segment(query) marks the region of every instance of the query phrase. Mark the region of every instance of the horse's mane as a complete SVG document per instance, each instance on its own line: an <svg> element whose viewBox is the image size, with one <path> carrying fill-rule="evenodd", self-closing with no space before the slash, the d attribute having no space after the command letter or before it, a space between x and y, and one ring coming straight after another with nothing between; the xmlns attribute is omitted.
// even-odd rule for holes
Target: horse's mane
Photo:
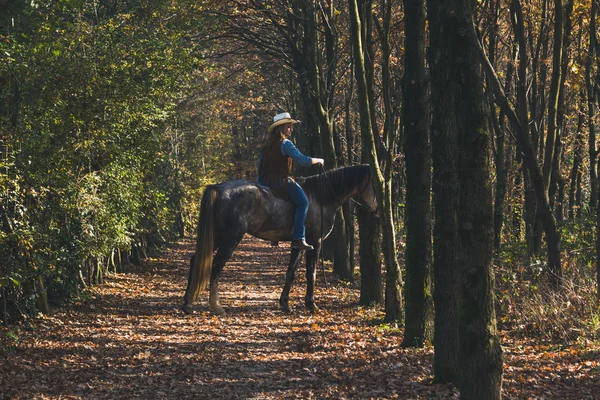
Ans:
<svg viewBox="0 0 600 400"><path fill-rule="evenodd" d="M370 169L369 165L355 165L337 168L318 175L296 178L297 182L303 187L307 197L316 199L321 203L325 203L334 201L338 198L343 198L350 192L363 183L366 178L370 177Z"/></svg>

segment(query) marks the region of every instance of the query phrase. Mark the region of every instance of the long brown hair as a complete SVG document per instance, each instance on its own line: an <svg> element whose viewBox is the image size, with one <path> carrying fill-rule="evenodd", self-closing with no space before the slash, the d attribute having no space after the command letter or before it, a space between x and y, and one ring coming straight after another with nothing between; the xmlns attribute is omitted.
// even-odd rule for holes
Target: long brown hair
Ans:
<svg viewBox="0 0 600 400"><path fill-rule="evenodd" d="M275 143L281 140L285 139L285 137L281 130L281 129L283 125L279 125L281 126L276 126L274 129L269 132L266 133L263 142L261 146L261 149L266 149L273 145Z"/></svg>

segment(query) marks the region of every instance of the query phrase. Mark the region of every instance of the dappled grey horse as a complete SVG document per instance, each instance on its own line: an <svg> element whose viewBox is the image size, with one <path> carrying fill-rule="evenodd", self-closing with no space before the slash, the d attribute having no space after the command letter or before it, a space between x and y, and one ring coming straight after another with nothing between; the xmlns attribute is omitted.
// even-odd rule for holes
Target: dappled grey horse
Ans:
<svg viewBox="0 0 600 400"><path fill-rule="evenodd" d="M246 233L267 241L291 241L295 208L293 204L274 196L269 188L243 180L232 180L216 185L211 185L206 188L202 197L197 235L196 251L190 264L190 271L182 309L185 313L191 313L193 304L209 281L209 310L216 314L222 314L225 310L219 305L218 278L224 266ZM313 246L314 250L307 251L306 258L307 289L305 303L310 311L315 312L314 291L316 264L323 239L327 237L333 229L336 210L353 196L358 197L362 203L374 212L377 208L369 165L357 165L335 169L319 175L297 179L309 199L309 207L306 219L306 241ZM289 292L294 279L301 251L292 249L286 276L286 281L280 300L281 309L289 313Z"/></svg>

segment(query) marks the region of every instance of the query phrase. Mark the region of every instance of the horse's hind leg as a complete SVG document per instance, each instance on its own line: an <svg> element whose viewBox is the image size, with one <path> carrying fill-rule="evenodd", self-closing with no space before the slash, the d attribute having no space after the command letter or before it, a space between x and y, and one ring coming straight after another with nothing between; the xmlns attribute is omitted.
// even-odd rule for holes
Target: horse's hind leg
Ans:
<svg viewBox="0 0 600 400"><path fill-rule="evenodd" d="M291 309L289 305L289 295L291 287L293 283L297 267L298 267L300 256L301 251L296 249L292 249L289 263L288 268L286 274L286 281L279 301L282 311L287 312L291 312Z"/></svg>
<svg viewBox="0 0 600 400"><path fill-rule="evenodd" d="M216 315L221 315L225 313L224 309L221 306L219 301L218 286L218 280L224 266L231 256L235 249L241 241L244 235L243 232L240 236L239 233L235 239L231 239L226 243L221 244L213 260L213 262L210 280L209 293L209 310Z"/></svg>
<svg viewBox="0 0 600 400"><path fill-rule="evenodd" d="M184 303L181 308L186 314L190 314L193 312L192 305L193 301L192 296L193 298L192 292L187 289L184 298ZM196 256L194 252L190 260L190 266L189 270L187 288L190 288L192 283L193 267Z"/></svg>

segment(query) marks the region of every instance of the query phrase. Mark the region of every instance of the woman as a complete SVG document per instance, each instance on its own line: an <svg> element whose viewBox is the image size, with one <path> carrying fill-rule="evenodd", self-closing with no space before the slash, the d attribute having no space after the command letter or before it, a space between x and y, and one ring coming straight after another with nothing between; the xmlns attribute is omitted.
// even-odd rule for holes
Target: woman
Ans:
<svg viewBox="0 0 600 400"><path fill-rule="evenodd" d="M324 165L324 160L320 158L313 158L303 155L289 139L292 133L292 126L300 121L292 119L289 113L279 113L273 118L273 122L268 129L266 138L261 150L259 161L259 176L258 183L270 187L274 195L284 199L288 199L296 206L293 233L291 248L301 250L313 250L313 247L305 242L305 220L309 205L308 200L302 188L291 178L292 166L292 160L304 166L315 164Z"/></svg>

